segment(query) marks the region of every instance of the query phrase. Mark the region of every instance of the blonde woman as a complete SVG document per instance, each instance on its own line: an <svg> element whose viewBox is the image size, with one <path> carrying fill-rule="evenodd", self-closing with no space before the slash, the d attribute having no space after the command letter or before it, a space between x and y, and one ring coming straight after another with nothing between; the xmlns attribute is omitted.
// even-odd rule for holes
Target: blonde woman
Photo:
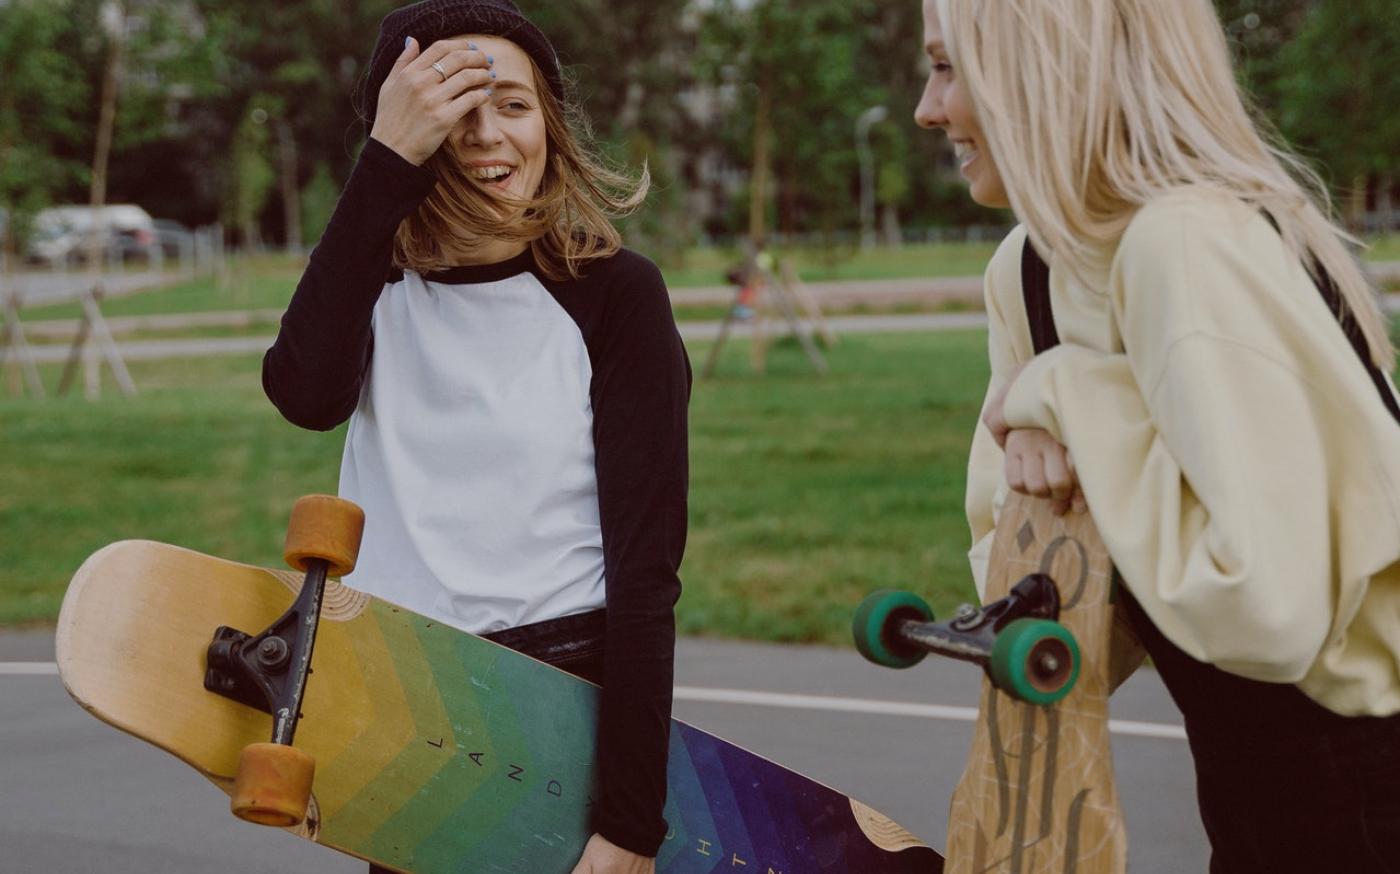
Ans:
<svg viewBox="0 0 1400 874"><path fill-rule="evenodd" d="M605 171L580 145L568 123L559 63L549 42L508 0L426 0L386 16L371 60L362 108L371 133L264 362L264 387L271 401L294 424L324 431L349 419L339 491L364 506L368 523L357 569L345 582L447 624L488 637L603 684L598 755L602 782L592 838L575 871L647 874L667 830L663 819L678 576L686 535L688 365L660 273L648 260L623 248L609 218L640 204L647 185Z"/></svg>
<svg viewBox="0 0 1400 874"><path fill-rule="evenodd" d="M1062 512L1091 511L1127 587L1130 614L1184 718L1196 765L1200 810L1213 849L1212 872L1400 871L1400 441L1400 407L1389 376L1395 360L1383 317L1315 178L1254 123L1236 84L1222 28L1208 0L924 0L925 46L932 68L915 120L950 137L974 201L1012 209L1021 224L1001 246L985 275L992 377L970 461L967 507L975 544L970 557L980 584L999 501L1008 489L1054 499Z"/></svg>

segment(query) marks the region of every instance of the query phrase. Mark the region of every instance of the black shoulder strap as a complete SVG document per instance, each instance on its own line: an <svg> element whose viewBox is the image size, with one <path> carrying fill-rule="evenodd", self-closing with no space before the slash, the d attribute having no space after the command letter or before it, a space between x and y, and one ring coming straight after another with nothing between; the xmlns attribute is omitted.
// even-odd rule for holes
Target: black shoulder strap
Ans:
<svg viewBox="0 0 1400 874"><path fill-rule="evenodd" d="M1021 271L1023 296L1035 353L1039 354L1059 343L1049 296L1049 266L1034 249L1028 237L1023 247ZM1400 424L1400 408L1381 371L1372 362L1368 343L1334 281L1315 258L1313 263L1316 286L1366 369L1388 411ZM1265 216L1277 231L1278 225L1266 211Z"/></svg>
<svg viewBox="0 0 1400 874"><path fill-rule="evenodd" d="M1334 280L1319 261L1310 254L1314 283L1328 308L1343 330L1345 335L1368 373L1388 411L1400 424L1400 407L1388 386L1383 374L1373 363L1368 343L1359 324L1353 316L1350 309ZM1280 231L1279 224L1266 209L1263 214L1276 231Z"/></svg>
<svg viewBox="0 0 1400 874"><path fill-rule="evenodd" d="M1332 278L1321 264L1314 259L1314 267L1317 286L1329 308L1340 323L1347 337L1369 374L1389 412L1400 424L1400 408L1381 371L1372 361L1369 346L1360 326L1351 315L1351 311Z"/></svg>
<svg viewBox="0 0 1400 874"><path fill-rule="evenodd" d="M1049 282L1050 274L1049 266L1033 247L1028 236L1023 248L1021 267L1022 292L1035 354L1039 354L1059 344L1059 339L1050 302Z"/></svg>

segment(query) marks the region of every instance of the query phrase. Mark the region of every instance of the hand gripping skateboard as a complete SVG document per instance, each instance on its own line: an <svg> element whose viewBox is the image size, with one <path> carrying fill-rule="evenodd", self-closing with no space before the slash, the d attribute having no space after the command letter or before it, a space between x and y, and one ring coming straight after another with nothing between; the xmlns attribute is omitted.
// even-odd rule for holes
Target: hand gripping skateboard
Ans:
<svg viewBox="0 0 1400 874"><path fill-rule="evenodd" d="M1054 514L1049 501L1012 494L1003 505L994 536L983 609L964 608L951 620L937 623L924 601L908 592L874 592L858 609L853 628L859 650L875 663L906 668L932 652L981 664L985 673L969 762L951 800L946 870L951 873L1060 874L1122 874L1126 868L1126 837L1113 777L1108 721L1108 696L1141 660L1141 652L1113 604L1114 568L1088 513Z"/></svg>
<svg viewBox="0 0 1400 874"><path fill-rule="evenodd" d="M312 497L298 502L289 527L286 558L301 573L270 571L144 540L115 543L90 556L71 582L59 618L56 643L60 674L71 696L95 716L180 758L229 795L235 813L395 870L411 872L479 871L568 874L583 851L594 797L598 688L563 671L327 580L354 565L362 516L356 507L334 498ZM672 722L668 765L667 836L658 855L657 872L932 874L942 869L942 857L884 816L838 792L684 723Z"/></svg>

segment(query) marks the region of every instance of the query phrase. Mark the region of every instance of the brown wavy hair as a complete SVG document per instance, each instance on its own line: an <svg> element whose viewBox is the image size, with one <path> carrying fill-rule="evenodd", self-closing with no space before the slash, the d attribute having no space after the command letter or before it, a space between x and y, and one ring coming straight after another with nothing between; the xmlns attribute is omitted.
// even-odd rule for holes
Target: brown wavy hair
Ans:
<svg viewBox="0 0 1400 874"><path fill-rule="evenodd" d="M529 60L546 127L546 165L537 193L529 200L489 191L469 176L447 142L424 165L438 177L438 184L417 210L401 222L394 240L394 265L422 273L453 266L443 242L477 237L528 243L541 270L550 279L578 278L587 262L615 255L623 243L611 220L633 213L642 203L650 187L650 176L645 164L635 177L608 165L595 152L588 120L575 105L562 103L550 89L533 59Z"/></svg>

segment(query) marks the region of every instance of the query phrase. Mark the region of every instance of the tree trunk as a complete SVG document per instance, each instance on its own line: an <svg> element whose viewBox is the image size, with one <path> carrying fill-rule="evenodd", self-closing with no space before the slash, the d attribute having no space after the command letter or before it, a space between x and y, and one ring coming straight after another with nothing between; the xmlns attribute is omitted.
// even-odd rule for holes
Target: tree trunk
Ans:
<svg viewBox="0 0 1400 874"><path fill-rule="evenodd" d="M766 83L761 83L756 106L752 171L750 181L749 238L757 247L766 240L766 209L769 180L771 172L769 119L770 115L770 98Z"/></svg>
<svg viewBox="0 0 1400 874"><path fill-rule="evenodd" d="M617 117L617 124L621 130L630 130L636 128L640 119L641 110L646 94L646 87L635 78L630 78L627 84L624 95L621 109Z"/></svg>
<svg viewBox="0 0 1400 874"><path fill-rule="evenodd" d="M881 221L883 242L886 246L897 247L902 244L902 232L897 208L891 204L883 204L881 210Z"/></svg>
<svg viewBox="0 0 1400 874"><path fill-rule="evenodd" d="M240 230L243 252L262 252L263 244L257 219L254 217L243 222Z"/></svg>
<svg viewBox="0 0 1400 874"><path fill-rule="evenodd" d="M15 229L16 213L12 203L6 214L5 226L0 232L0 295L7 293L9 276L14 272L14 260L18 249Z"/></svg>
<svg viewBox="0 0 1400 874"><path fill-rule="evenodd" d="M279 143L279 156L282 200L285 226L286 251L300 254L302 243L300 191L298 186L297 159L297 148L291 125L283 119L278 119L275 124Z"/></svg>
<svg viewBox="0 0 1400 874"><path fill-rule="evenodd" d="M1380 176L1378 181L1376 210L1379 221L1379 232L1384 233L1389 233L1400 227L1394 208L1393 191L1395 184L1395 180L1393 176L1387 173Z"/></svg>
<svg viewBox="0 0 1400 874"><path fill-rule="evenodd" d="M1365 231L1365 223L1368 177L1364 174L1359 174L1353 178L1352 186L1347 194L1344 214L1346 223L1349 229L1357 234Z"/></svg>

